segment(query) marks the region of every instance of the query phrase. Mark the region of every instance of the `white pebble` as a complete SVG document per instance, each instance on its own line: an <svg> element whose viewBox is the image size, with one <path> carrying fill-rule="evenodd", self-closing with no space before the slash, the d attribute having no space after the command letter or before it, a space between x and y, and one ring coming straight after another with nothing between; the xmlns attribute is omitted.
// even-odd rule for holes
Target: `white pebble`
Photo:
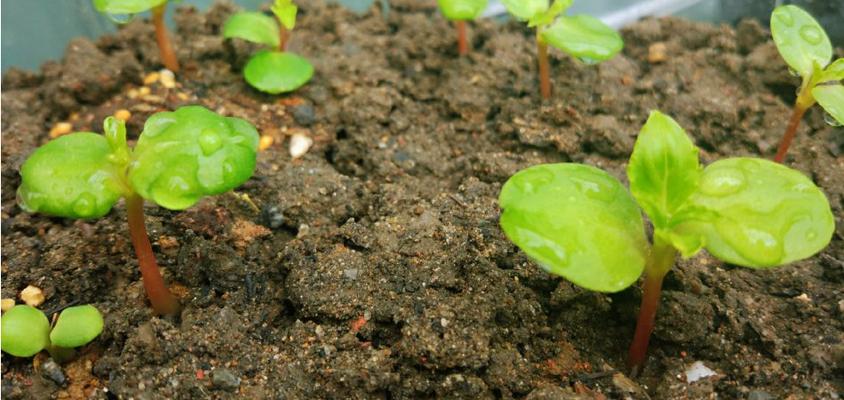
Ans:
<svg viewBox="0 0 844 400"><path fill-rule="evenodd" d="M295 159L300 157L307 153L310 148L313 144L313 140L309 137L305 135L301 134L295 134L291 136L289 150L291 157Z"/></svg>
<svg viewBox="0 0 844 400"><path fill-rule="evenodd" d="M700 361L695 361L690 367L686 369L685 374L687 383L692 383L707 377L715 376L718 374L713 370L704 365L704 363Z"/></svg>
<svg viewBox="0 0 844 400"><path fill-rule="evenodd" d="M31 285L30 285L23 289L20 293L20 297L23 302L29 306L36 307L40 305L45 301L45 297L41 289Z"/></svg>
<svg viewBox="0 0 844 400"><path fill-rule="evenodd" d="M176 87L175 75L173 72L167 69L162 69L159 73L159 82L166 88L170 89Z"/></svg>

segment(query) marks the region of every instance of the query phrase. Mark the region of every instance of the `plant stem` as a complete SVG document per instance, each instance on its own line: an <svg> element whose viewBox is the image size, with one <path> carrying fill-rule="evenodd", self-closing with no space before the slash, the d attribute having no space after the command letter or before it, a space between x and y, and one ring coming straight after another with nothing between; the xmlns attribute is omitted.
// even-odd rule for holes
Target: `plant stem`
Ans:
<svg viewBox="0 0 844 400"><path fill-rule="evenodd" d="M170 292L165 284L156 261L146 230L144 221L143 204L144 200L136 194L130 194L126 199L128 221L131 239L138 261L146 293L156 314L163 315L171 315L177 313L179 309L179 304Z"/></svg>
<svg viewBox="0 0 844 400"><path fill-rule="evenodd" d="M628 365L631 369L631 376L636 376L641 370L646 360L648 343L655 324L655 317L659 303L663 279L674 263L677 252L670 244L663 241L655 235L653 246L646 264L641 305L633 341L629 350Z"/></svg>
<svg viewBox="0 0 844 400"><path fill-rule="evenodd" d="M455 25L458 36L458 53L460 56L464 56L468 54L469 50L467 36L467 24L465 20L456 20Z"/></svg>
<svg viewBox="0 0 844 400"><path fill-rule="evenodd" d="M283 25L279 24L279 46L278 51L282 52L286 51L288 42L290 37L290 33Z"/></svg>
<svg viewBox="0 0 844 400"><path fill-rule="evenodd" d="M544 100L550 99L551 95L550 70L550 67L548 58L547 43L541 38L539 29L537 29L537 39L538 61L540 84L540 89L541 95Z"/></svg>
<svg viewBox="0 0 844 400"><path fill-rule="evenodd" d="M812 81L808 79L804 79L793 109L784 135L779 145L778 150L774 158L775 162L780 163L784 162L786 154L795 136L801 120L804 114L815 102L814 98L811 93Z"/></svg>
<svg viewBox="0 0 844 400"><path fill-rule="evenodd" d="M178 61L173 48L169 39L167 30L164 19L167 3L166 1L160 5L153 8L152 11L152 19L155 29L156 38L159 49L162 62L165 67L175 73L180 69Z"/></svg>

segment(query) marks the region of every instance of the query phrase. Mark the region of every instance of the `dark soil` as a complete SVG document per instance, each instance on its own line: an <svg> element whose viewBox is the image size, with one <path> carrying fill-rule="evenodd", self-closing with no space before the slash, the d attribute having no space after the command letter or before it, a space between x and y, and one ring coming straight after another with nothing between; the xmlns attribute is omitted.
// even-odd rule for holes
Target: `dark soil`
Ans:
<svg viewBox="0 0 844 400"><path fill-rule="evenodd" d="M634 287L612 296L588 292L543 272L505 238L498 225L497 195L503 182L517 170L539 163L570 161L600 166L621 179L635 136L652 108L675 117L701 148L704 163L735 154L771 156L783 130L798 81L787 73L766 31L753 21L734 29L670 18L645 20L623 31L626 46L621 56L591 67L553 51L554 100L538 102L533 40L524 26L483 21L471 25L472 54L458 59L453 31L428 1L391 1L394 10L357 15L318 1L304 2L290 49L312 59L317 72L312 82L289 96L266 96L247 86L238 72L254 47L222 41L219 26L234 10L230 3L219 4L205 15L189 8L178 11L175 44L184 69L172 90L154 82L141 91L143 76L161 68L150 23L138 20L99 41L73 40L63 61L45 64L37 75L13 70L3 76L2 163L2 298L14 297L29 283L45 290L47 311L78 303L93 303L105 314L105 332L63 371L69 380L63 387L42 376L43 356L33 360L2 357L2 398L58 398L185 399L208 398L295 399L527 398L531 399L676 398L836 399L844 389L844 226L841 220L844 197L844 131L826 126L819 108L808 111L787 163L811 176L829 197L839 227L828 249L811 259L773 270L750 270L724 264L705 255L683 261L668 275L646 371L634 381L625 376L624 358L633 330L641 291ZM160 264L185 307L179 318L153 318L145 298L127 232L125 208L119 203L107 217L93 221L71 221L23 213L15 202L19 166L57 121L70 121L76 130L101 131L101 120L119 109L131 110L129 129L135 136L150 113L196 103L252 122L276 143L260 155L256 175L236 192L251 197L259 211L234 194L208 198L190 210L176 213L148 204L148 227ZM285 137L296 132L310 135L316 143L302 159L290 160ZM699 360L719 375L687 384L684 370ZM655 65L647 60L649 45L665 42L667 59Z"/></svg>

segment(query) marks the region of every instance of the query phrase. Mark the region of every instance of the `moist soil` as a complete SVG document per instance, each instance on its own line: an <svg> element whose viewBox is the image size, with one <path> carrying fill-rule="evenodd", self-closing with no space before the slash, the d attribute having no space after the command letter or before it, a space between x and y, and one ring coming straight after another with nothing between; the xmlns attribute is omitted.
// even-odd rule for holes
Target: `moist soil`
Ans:
<svg viewBox="0 0 844 400"><path fill-rule="evenodd" d="M315 79L295 93L283 96L264 95L246 85L240 72L255 46L221 40L220 26L236 7L220 2L207 13L181 7L176 13L175 46L183 66L174 88L146 76L161 68L151 23L139 19L96 41L73 39L62 62L47 62L37 74L12 70L2 77L2 298L14 298L27 284L42 288L47 298L41 308L50 313L72 304L94 303L105 315L105 332L59 371L42 355L32 359L2 358L2 398L247 399L403 399L436 398L491 399L703 399L835 399L844 389L844 224L841 220L844 197L844 131L827 126L817 106L806 114L787 163L813 178L829 197L838 227L830 245L816 257L774 270L751 270L722 263L704 254L679 262L666 279L647 369L636 379L627 375L624 362L641 294L636 286L615 294L591 293L544 272L506 239L498 225L497 196L504 181L517 170L540 163L580 162L602 167L626 183L625 162L649 110L658 109L676 118L699 146L704 164L728 156L771 156L785 126L799 79L789 75L765 29L755 22L741 22L735 29L672 18L644 20L621 31L627 45L620 56L599 65L587 65L552 51L553 100L539 102L532 33L522 25L484 20L470 24L471 55L457 58L454 31L429 2L405 0L358 15L321 1L303 2L290 48L315 63ZM130 110L129 131L135 138L151 113L197 103L220 113L247 119L275 142L260 154L256 175L234 193L207 198L189 210L174 212L147 203L147 225L158 260L184 308L179 316L156 318L147 305L128 234L123 203L100 220L74 221L24 213L15 202L19 166L58 122L70 122L74 130L101 132L102 119L120 109ZM315 144L302 158L291 159L287 144L294 133L310 136ZM717 374L688 384L685 370L698 360Z"/></svg>

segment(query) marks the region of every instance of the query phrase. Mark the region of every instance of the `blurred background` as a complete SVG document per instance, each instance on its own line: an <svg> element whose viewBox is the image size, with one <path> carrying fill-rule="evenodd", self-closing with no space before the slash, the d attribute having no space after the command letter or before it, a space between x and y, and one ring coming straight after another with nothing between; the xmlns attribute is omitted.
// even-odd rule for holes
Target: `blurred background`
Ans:
<svg viewBox="0 0 844 400"><path fill-rule="evenodd" d="M110 19L96 12L89 0L5 0L0 3L0 39L2 46L0 61L4 72L12 66L29 70L37 70L41 63L49 59L58 59L62 57L67 43L71 38L78 36L96 37L115 30L115 25ZM758 18L766 26L771 10L777 5L786 3L798 5L806 9L818 19L830 35L834 46L844 47L844 0L798 0L794 1L772 0L576 0L569 12L573 14L586 13L599 17L607 23L618 28L647 16L676 15L699 21L733 24L746 17ZM389 0L335 0L357 12L366 12L376 1L389 8ZM490 5L484 16L501 19L506 12L498 0L490 0ZM254 9L271 0L234 0L241 8ZM177 6L191 5L206 10L214 0L182 0ZM436 0L418 0L434 3ZM169 19L172 15L172 9L168 14Z"/></svg>

